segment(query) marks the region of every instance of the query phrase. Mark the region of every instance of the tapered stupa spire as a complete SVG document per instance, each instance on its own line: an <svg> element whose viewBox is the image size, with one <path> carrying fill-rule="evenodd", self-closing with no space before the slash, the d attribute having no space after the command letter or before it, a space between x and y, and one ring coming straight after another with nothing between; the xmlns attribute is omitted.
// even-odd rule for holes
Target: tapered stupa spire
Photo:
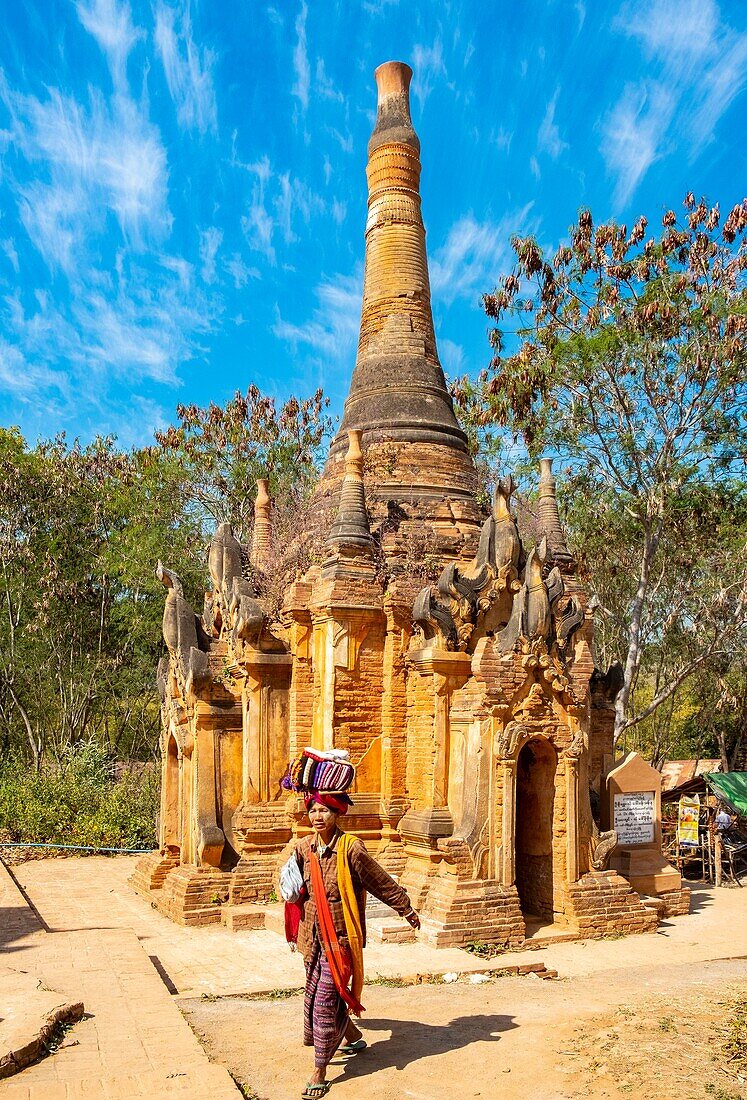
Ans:
<svg viewBox="0 0 747 1100"><path fill-rule="evenodd" d="M337 515L330 529L327 540L328 547L335 549L342 547L353 548L360 552L373 552L373 544L366 509L363 479L363 457L361 449L361 431L351 430L348 433L348 447L345 462L345 473L342 485Z"/></svg>
<svg viewBox="0 0 747 1100"><path fill-rule="evenodd" d="M271 547L272 535L271 502L269 491L269 480L260 478L257 482L257 494L254 506L254 523L250 558L252 565L260 569L265 568Z"/></svg>
<svg viewBox="0 0 747 1100"><path fill-rule="evenodd" d="M477 477L464 434L457 421L438 356L434 330L420 193L420 144L411 122L409 96L411 69L401 62L388 62L377 69L378 106L376 124L368 146L368 215L365 233L365 271L358 352L341 426L332 445L319 492L340 492L349 430L361 431L366 454L365 495L374 525L395 513L414 523L429 525L446 556L458 556L476 540L480 516L475 500Z"/></svg>
<svg viewBox="0 0 747 1100"><path fill-rule="evenodd" d="M574 556L568 549L559 514L556 493L556 484L552 469L552 459L542 458L540 462L540 475L538 508L541 533L547 539L547 549L551 560L564 572L574 572L576 567Z"/></svg>

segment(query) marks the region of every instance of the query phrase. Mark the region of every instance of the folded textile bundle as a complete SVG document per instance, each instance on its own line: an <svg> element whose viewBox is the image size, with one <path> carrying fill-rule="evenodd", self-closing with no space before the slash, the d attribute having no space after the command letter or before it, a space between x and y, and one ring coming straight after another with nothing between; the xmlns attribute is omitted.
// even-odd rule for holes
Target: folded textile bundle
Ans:
<svg viewBox="0 0 747 1100"><path fill-rule="evenodd" d="M336 749L325 751L305 747L300 757L290 763L287 771L280 784L287 790L302 791L314 790L345 791L352 783L355 776L355 770L349 759L349 753L345 750Z"/></svg>

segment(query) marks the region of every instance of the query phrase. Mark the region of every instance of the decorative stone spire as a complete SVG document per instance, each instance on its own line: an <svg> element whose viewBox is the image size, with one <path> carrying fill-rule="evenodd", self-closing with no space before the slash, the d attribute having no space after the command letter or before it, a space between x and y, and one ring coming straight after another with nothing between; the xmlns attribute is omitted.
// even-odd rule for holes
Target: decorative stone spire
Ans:
<svg viewBox="0 0 747 1100"><path fill-rule="evenodd" d="M358 552L371 552L373 547L366 508L363 478L363 457L361 447L362 431L350 429L347 433L348 447L345 462L345 470L336 518L330 529L326 544L331 551L349 547Z"/></svg>
<svg viewBox="0 0 747 1100"><path fill-rule="evenodd" d="M271 509L271 499L269 493L269 480L260 478L257 482L257 494L254 506L254 523L250 556L251 564L258 569L263 569L266 565L271 546L272 534Z"/></svg>
<svg viewBox="0 0 747 1100"><path fill-rule="evenodd" d="M365 278L357 360L340 430L330 450L331 459L343 452L348 428L363 430L367 446L374 440L435 443L463 454L462 464L472 473L465 435L457 423L436 348L419 186L421 169L419 140L412 126L409 103L410 67L400 62L386 62L375 71L378 93L377 121L369 145Z"/></svg>
<svg viewBox="0 0 747 1100"><path fill-rule="evenodd" d="M365 270L358 353L341 424L316 493L320 498L332 497L335 512L342 483L348 430L360 430L366 453L365 490L371 525L384 530L382 549L386 559L400 557L414 533L429 529L436 549L447 560L474 556L482 518L476 500L477 476L464 433L457 421L436 348L420 194L420 143L412 125L409 100L410 68L401 62L389 62L377 68L378 113L368 149L368 215L365 234Z"/></svg>
<svg viewBox="0 0 747 1100"><path fill-rule="evenodd" d="M548 558L564 572L574 572L576 566L575 559L567 547L559 515L556 494L556 484L552 469L552 460L545 458L540 460L539 501L538 506L540 529L547 541Z"/></svg>

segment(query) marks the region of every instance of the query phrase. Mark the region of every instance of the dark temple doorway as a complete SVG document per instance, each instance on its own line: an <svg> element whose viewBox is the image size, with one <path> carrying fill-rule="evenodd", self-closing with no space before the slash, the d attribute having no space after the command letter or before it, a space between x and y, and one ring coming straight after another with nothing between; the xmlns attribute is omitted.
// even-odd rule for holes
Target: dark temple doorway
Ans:
<svg viewBox="0 0 747 1100"><path fill-rule="evenodd" d="M520 751L517 762L516 787L515 878L524 917L548 922L553 922L553 816L557 754L552 745L543 738L534 738L526 743Z"/></svg>

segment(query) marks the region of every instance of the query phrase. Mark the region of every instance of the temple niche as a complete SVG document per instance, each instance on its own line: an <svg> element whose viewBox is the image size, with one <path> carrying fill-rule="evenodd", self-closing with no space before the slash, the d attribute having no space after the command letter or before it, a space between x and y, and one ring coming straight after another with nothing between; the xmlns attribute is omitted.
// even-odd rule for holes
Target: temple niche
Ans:
<svg viewBox="0 0 747 1100"><path fill-rule="evenodd" d="M517 524L510 476L497 485L489 516L477 507L477 474L448 393L436 346L420 198L420 146L409 115L410 68L392 61L377 69L378 114L369 146L364 288L358 353L344 415L314 497L331 516L321 563L288 580L279 616L263 597L263 565L273 541L268 483L258 483L252 546L241 546L227 523L217 529L209 553L211 588L199 617L186 601L178 577L159 564L158 573L167 590L163 630L169 656L160 663L163 777L159 850L141 859L131 882L165 913L184 924L226 923L230 928L282 927L270 900L282 855L305 828L301 801L279 786L287 761L306 747L347 749L357 770L347 824L406 887L423 920L419 938L436 945L462 945L475 940L513 947L550 925L579 937L651 930L662 913L683 908L683 891L647 904L608 863L617 839L612 829L601 833L594 813L612 763L616 670L595 671L592 653L593 615L561 527L551 464L540 464L536 545L524 545ZM370 934L400 941L417 933L374 919ZM423 554L441 569L436 584L423 585Z"/></svg>

